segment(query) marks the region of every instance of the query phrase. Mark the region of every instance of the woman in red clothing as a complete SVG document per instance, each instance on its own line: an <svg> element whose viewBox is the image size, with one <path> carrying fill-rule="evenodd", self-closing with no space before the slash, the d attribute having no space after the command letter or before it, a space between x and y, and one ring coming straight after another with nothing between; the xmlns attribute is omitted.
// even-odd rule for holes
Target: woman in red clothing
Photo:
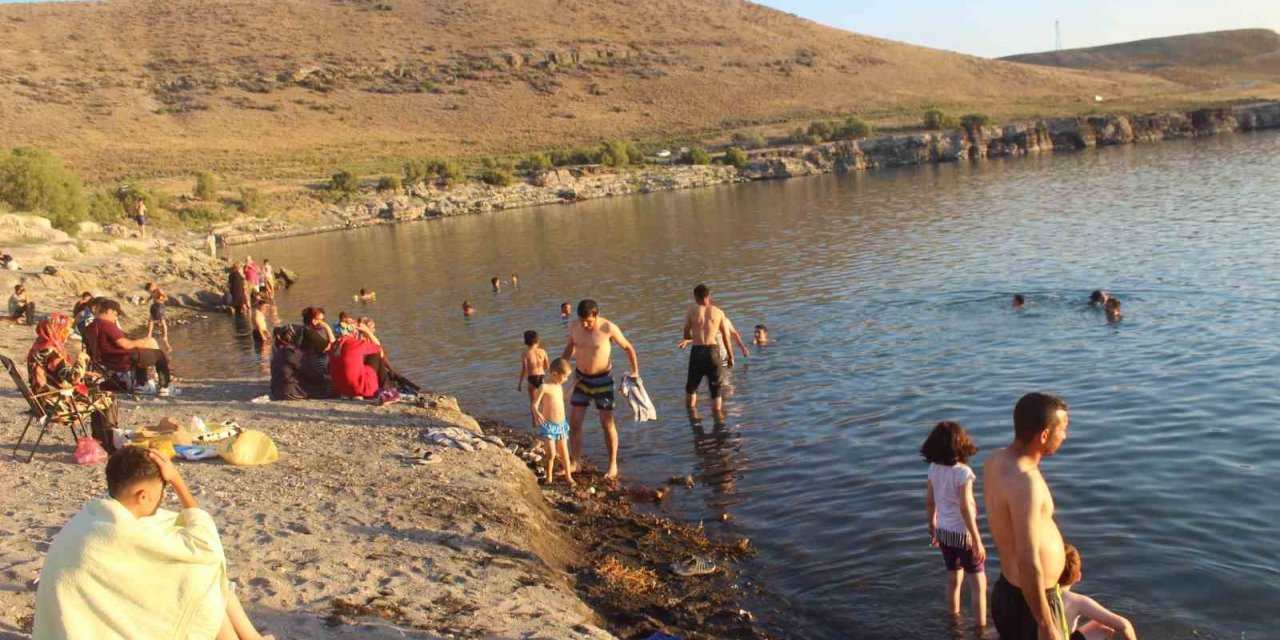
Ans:
<svg viewBox="0 0 1280 640"><path fill-rule="evenodd" d="M381 388L387 388L389 384L389 372L385 364L382 348L373 331L372 322L361 319L355 336L343 336L335 345L331 355L329 367L335 394L345 397L375 398Z"/></svg>

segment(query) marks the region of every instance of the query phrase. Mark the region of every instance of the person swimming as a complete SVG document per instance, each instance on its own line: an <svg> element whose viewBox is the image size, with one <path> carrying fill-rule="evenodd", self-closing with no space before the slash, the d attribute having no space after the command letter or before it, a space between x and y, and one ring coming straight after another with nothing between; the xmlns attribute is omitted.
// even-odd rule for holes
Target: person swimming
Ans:
<svg viewBox="0 0 1280 640"><path fill-rule="evenodd" d="M766 325L762 324L758 324L754 326L753 344L758 345L767 345L770 340L768 334L768 329Z"/></svg>
<svg viewBox="0 0 1280 640"><path fill-rule="evenodd" d="M498 277L494 277L490 280L493 292L501 292L501 282Z"/></svg>
<svg viewBox="0 0 1280 640"><path fill-rule="evenodd" d="M465 317L469 317L474 315L476 311L474 307L467 301L462 302L462 312Z"/></svg>
<svg viewBox="0 0 1280 640"><path fill-rule="evenodd" d="M1109 299L1111 299L1111 295L1102 290L1095 290L1090 294L1089 301L1091 305L1098 306L1104 306Z"/></svg>
<svg viewBox="0 0 1280 640"><path fill-rule="evenodd" d="M1025 304L1025 297L1021 294L1014 294L1012 301L1012 309L1022 309Z"/></svg>
<svg viewBox="0 0 1280 640"><path fill-rule="evenodd" d="M359 293L353 296L353 301L364 302L376 300L377 293L365 290L367 289L361 288Z"/></svg>
<svg viewBox="0 0 1280 640"><path fill-rule="evenodd" d="M1123 316L1121 309L1121 301L1117 298L1109 296L1104 306L1105 313L1108 322L1117 322L1121 320Z"/></svg>
<svg viewBox="0 0 1280 640"><path fill-rule="evenodd" d="M566 301L561 303L560 308L560 315L561 319L567 321L572 317L572 307L570 303Z"/></svg>

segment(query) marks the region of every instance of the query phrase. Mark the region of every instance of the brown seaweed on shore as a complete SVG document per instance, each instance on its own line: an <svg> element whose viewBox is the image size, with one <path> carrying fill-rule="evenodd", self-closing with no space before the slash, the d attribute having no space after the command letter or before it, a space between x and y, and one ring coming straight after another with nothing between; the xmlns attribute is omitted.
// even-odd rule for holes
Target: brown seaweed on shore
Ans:
<svg viewBox="0 0 1280 640"><path fill-rule="evenodd" d="M597 469L585 464L575 475L578 487L572 490L563 482L542 488L565 529L584 551L576 570L575 586L582 598L606 619L608 630L623 639L644 639L656 631L690 640L706 640L727 638L762 639L770 637L744 608L745 592L739 585L739 575L734 563L755 553L747 539L711 540L703 528L634 509L631 491L606 481ZM531 434L515 430L498 421L479 420L484 433L501 437L507 443L529 451L538 443ZM710 575L680 578L670 567L695 555L712 559L721 569Z"/></svg>

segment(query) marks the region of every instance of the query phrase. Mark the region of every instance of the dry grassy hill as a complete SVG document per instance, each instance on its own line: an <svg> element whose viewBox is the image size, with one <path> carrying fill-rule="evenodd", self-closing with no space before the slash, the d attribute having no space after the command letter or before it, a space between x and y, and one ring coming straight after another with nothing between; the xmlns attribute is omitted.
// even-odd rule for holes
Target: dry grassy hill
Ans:
<svg viewBox="0 0 1280 640"><path fill-rule="evenodd" d="M1003 60L1056 67L1144 73L1194 86L1215 87L1231 84L1280 81L1280 33L1264 28L1200 33L1148 39L1103 46L1009 56Z"/></svg>
<svg viewBox="0 0 1280 640"><path fill-rule="evenodd" d="M589 144L608 138L648 140L706 136L736 127L788 122L818 115L859 115L883 122L915 121L928 105L1016 116L1084 108L1093 94L1150 106L1194 97L1179 83L1145 75L1056 69L989 60L868 37L824 26L740 0L156 0L0 5L0 147L29 143L50 147L90 178L178 175L201 168L233 175L289 179L312 177L341 165L368 171L393 166L402 158L430 154L470 156Z"/></svg>

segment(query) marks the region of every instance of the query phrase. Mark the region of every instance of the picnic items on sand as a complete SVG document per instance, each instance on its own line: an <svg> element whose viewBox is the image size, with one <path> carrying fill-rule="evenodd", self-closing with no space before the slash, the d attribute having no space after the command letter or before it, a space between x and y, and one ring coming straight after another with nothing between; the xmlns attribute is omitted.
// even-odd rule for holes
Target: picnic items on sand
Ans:
<svg viewBox="0 0 1280 640"><path fill-rule="evenodd" d="M238 466L255 466L268 464L277 461L279 456L276 446L270 438L261 432L246 429L233 439L228 440L220 450L220 455L225 461Z"/></svg>
<svg viewBox="0 0 1280 640"><path fill-rule="evenodd" d="M74 458L77 465L94 465L106 462L108 455L99 442L95 439L91 437L87 437L78 439L74 453Z"/></svg>

